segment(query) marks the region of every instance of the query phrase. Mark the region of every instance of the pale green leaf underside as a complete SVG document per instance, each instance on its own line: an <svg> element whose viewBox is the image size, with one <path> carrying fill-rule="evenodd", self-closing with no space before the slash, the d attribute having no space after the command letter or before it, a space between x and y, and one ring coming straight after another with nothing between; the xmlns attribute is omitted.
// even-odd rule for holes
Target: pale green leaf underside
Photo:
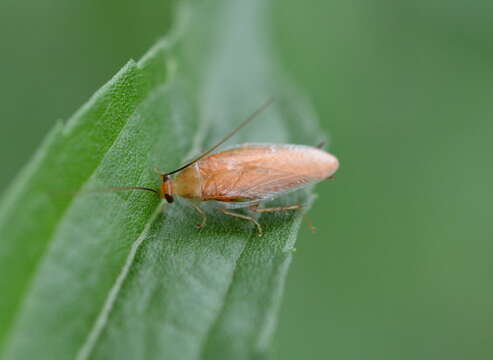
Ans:
<svg viewBox="0 0 493 360"><path fill-rule="evenodd" d="M64 125L57 125L34 158L6 193L0 206L0 349L3 359L241 359L264 358L275 324L283 284L302 213L267 214L259 218L266 234L258 239L251 224L220 215L209 209L208 226L199 232L194 226L198 219L193 209L182 203L164 206L151 194L136 192L72 196L78 190L128 185L157 186L158 180L152 168L172 169L226 133L270 96L276 96L276 104L231 141L316 143L319 139L314 117L280 70L270 39L268 6L264 0L216 0L182 5L178 24L170 38L159 43L137 63L130 62ZM311 197L303 191L279 201L286 203L300 201L308 205Z"/></svg>

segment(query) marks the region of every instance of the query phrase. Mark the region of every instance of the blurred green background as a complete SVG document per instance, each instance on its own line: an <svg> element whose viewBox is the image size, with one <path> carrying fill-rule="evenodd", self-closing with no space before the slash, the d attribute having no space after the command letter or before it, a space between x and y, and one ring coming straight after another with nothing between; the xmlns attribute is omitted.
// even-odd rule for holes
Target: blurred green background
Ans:
<svg viewBox="0 0 493 360"><path fill-rule="evenodd" d="M299 86L309 94L332 141L331 150L340 157L342 166L335 181L318 185L319 198L309 216L319 229L315 235L303 228L288 281L274 349L275 359L491 359L493 355L493 228L491 224L493 197L492 141L493 135L493 3L489 1L383 0L323 1L274 0L273 17L276 42L283 62ZM3 0L0 4L0 164L0 187L3 191L57 119L65 119L130 58L139 58L170 26L172 3L163 0L129 1Z"/></svg>

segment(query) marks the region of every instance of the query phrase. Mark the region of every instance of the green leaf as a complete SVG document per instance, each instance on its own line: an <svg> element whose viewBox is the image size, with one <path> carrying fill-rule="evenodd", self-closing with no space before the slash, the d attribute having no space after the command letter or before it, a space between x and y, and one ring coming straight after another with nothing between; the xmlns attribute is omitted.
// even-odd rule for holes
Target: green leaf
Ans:
<svg viewBox="0 0 493 360"><path fill-rule="evenodd" d="M273 94L277 103L236 136L231 143L246 141L316 143L320 140L318 128L309 107L281 69L270 36L268 3L263 0L217 0L200 3L183 3L173 32L153 48L137 63L131 61L65 124L58 124L4 196L0 208L0 350L3 359L199 359L249 359L266 357L275 324L284 282L302 215L302 211L262 215L259 219L266 235L259 239L250 223L220 214L208 207L208 226L200 231L193 227L199 220L193 209L184 202L165 206L150 193L140 192L87 194L84 190L130 185L158 186L159 180L152 168L173 169L224 135ZM300 201L308 207L311 200L308 190L278 200L284 204Z"/></svg>

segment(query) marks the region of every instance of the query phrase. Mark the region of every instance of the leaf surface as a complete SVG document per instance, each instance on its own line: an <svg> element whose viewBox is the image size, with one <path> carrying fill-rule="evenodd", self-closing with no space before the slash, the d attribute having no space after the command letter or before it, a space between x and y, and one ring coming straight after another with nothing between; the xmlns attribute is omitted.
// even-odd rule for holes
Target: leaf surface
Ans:
<svg viewBox="0 0 493 360"><path fill-rule="evenodd" d="M266 235L259 239L250 223L227 217L207 206L208 226L200 231L193 226L199 221L195 210L182 201L171 205L163 205L150 193L139 192L90 194L83 191L114 186L140 185L158 187L158 178L152 168L173 169L220 138L272 95L277 103L236 136L229 144L243 141L316 144L320 140L316 123L309 107L281 70L270 36L268 3L260 0L239 1L217 0L182 4L174 32L154 46L138 63L131 61L65 124L58 124L4 196L0 208L0 351L3 359L233 359L262 358L266 356L276 320L284 281L303 212L262 215L259 219ZM308 189L278 200L282 204L300 202L308 206L312 198Z"/></svg>

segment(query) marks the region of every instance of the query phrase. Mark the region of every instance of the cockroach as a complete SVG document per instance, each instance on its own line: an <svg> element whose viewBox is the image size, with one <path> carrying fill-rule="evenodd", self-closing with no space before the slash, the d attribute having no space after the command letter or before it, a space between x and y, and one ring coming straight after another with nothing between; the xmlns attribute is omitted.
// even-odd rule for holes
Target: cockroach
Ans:
<svg viewBox="0 0 493 360"><path fill-rule="evenodd" d="M172 171L160 173L161 183L159 190L139 186L111 188L105 191L142 190L152 192L169 203L173 203L175 195L189 199L191 204L202 218L201 224L197 224L197 228L202 228L206 225L207 217L199 205L200 202L209 201L215 202L221 212L227 215L250 221L256 226L258 235L262 236L262 227L254 217L232 211L233 209L246 208L253 212L259 213L295 210L301 208L301 204L266 208L258 207L263 203L285 194L332 177L339 166L338 159L333 155L321 149L322 144L316 147L302 145L258 143L247 143L236 145L223 151L214 153L216 149L228 140L269 106L274 101L270 99L248 117L235 129L209 149L192 160Z"/></svg>

